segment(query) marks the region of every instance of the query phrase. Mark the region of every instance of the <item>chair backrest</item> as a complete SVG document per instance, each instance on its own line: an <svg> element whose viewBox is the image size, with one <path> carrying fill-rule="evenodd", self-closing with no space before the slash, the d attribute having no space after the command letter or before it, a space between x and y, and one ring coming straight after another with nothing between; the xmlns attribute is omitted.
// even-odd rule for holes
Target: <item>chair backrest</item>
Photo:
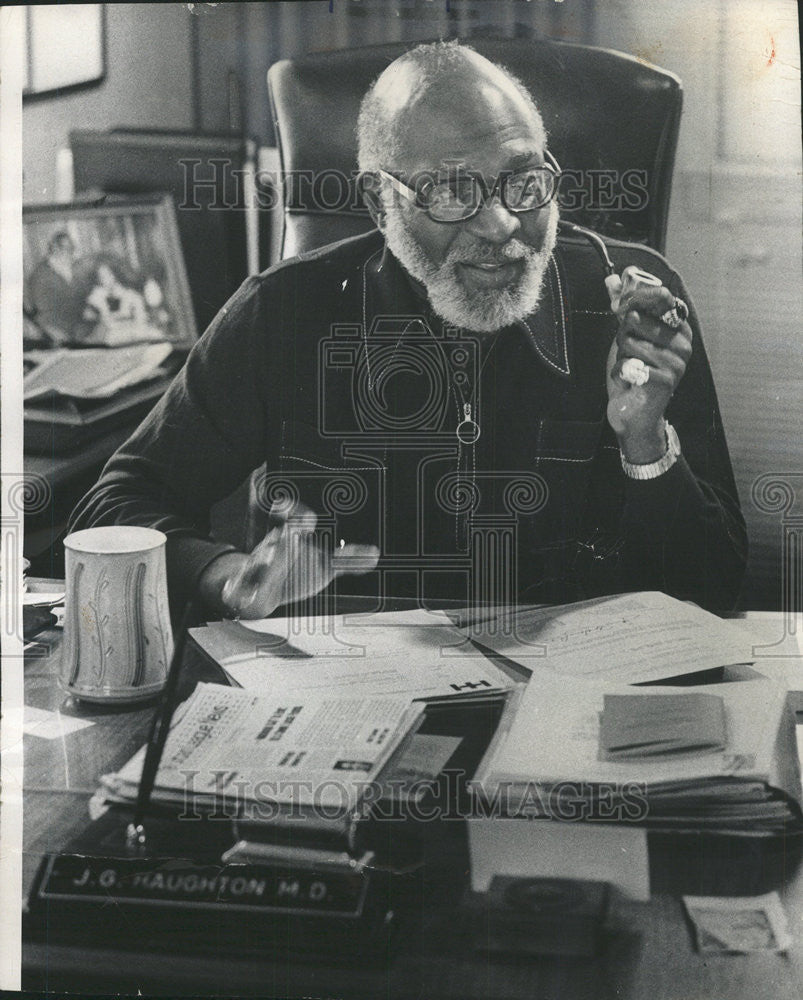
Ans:
<svg viewBox="0 0 803 1000"><path fill-rule="evenodd" d="M565 172L560 192L563 217L612 236L643 242L663 252L673 168L682 106L682 88L677 76L615 51L548 39L522 40L482 38L469 42L478 52L510 69L532 92L545 120L550 149ZM372 228L356 189L356 125L360 102L372 80L411 44L392 44L329 52L274 63L268 73L268 87L285 183L281 257L287 257Z"/></svg>

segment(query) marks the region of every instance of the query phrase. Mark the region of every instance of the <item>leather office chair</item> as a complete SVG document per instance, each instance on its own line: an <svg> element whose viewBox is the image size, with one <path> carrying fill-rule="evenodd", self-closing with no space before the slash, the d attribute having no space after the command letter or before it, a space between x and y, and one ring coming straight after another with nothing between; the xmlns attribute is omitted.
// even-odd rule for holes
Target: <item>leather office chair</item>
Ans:
<svg viewBox="0 0 803 1000"><path fill-rule="evenodd" d="M481 54L508 67L533 92L549 134L549 147L564 171L584 171L585 198L596 204L567 205L568 197L580 193L573 177L564 178L562 189L562 217L612 236L643 242L663 252L672 175L682 106L682 87L675 75L618 52L549 39L523 40L482 38L468 41ZM372 224L356 193L356 125L360 102L372 80L411 44L395 43L311 55L275 63L268 72L268 86L283 173L286 177L281 255L285 258L370 229ZM594 181L588 171L615 171L611 196L591 190L595 183L608 184L603 176ZM350 178L348 188L341 179Z"/></svg>

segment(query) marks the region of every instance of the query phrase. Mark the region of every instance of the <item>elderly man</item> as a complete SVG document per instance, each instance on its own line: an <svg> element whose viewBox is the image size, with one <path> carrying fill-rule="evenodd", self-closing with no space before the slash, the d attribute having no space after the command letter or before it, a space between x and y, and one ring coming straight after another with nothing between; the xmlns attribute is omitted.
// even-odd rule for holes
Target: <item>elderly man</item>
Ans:
<svg viewBox="0 0 803 1000"><path fill-rule="evenodd" d="M557 239L558 209L541 116L522 84L466 46L439 43L417 47L388 66L363 100L358 139L364 193L378 230L279 264L247 282L221 311L162 401L111 461L76 513L73 527L129 522L157 527L167 534L170 580L218 612L256 618L332 583L364 593L483 600L567 601L624 590L657 589L719 609L733 605L745 565L745 533L708 364L683 284L660 256L640 246L607 242L617 271L636 264L661 280L624 295L617 278L609 281L617 311L613 313L598 255L585 239ZM264 462L258 493L274 524L250 554L208 538L210 507Z"/></svg>

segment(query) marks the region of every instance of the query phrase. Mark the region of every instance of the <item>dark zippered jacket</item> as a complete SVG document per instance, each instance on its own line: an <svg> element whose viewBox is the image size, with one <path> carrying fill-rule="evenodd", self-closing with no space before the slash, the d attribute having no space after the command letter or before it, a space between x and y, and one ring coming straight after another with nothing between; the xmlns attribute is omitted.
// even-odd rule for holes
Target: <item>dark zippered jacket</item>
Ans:
<svg viewBox="0 0 803 1000"><path fill-rule="evenodd" d="M655 274L690 306L694 355L666 413L681 442L682 456L667 473L648 481L631 480L622 471L616 438L606 420L605 360L616 331L597 254L582 241L561 239L551 261L541 303L526 321L486 336L446 327L431 311L425 297L374 232L281 263L247 281L219 313L158 405L109 461L98 482L73 512L72 529L123 522L156 527L168 536L168 575L173 589L190 594L202 569L230 546L210 538L210 508L253 472L247 534L258 541L274 501L296 496L318 513L321 544L378 543L383 556L375 574L337 580L339 591L468 600L563 602L630 590L660 590L717 611L731 608L736 600L746 560L746 536L710 370L694 309L680 279L660 255L642 246L608 241L618 271L633 263Z"/></svg>

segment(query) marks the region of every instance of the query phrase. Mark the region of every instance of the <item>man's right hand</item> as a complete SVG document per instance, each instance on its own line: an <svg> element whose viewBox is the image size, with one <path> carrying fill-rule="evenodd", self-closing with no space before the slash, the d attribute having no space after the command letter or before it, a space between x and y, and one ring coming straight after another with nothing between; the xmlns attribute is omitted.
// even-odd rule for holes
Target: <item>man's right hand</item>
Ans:
<svg viewBox="0 0 803 1000"><path fill-rule="evenodd" d="M250 619L267 617L279 606L309 597L325 588L338 575L368 573L376 567L380 552L374 545L343 545L330 553L323 550L316 542L313 536L317 521L316 514L299 503L283 513L283 522L272 529L250 554L226 553L217 558L204 570L199 581L199 593L204 604L227 615Z"/></svg>

